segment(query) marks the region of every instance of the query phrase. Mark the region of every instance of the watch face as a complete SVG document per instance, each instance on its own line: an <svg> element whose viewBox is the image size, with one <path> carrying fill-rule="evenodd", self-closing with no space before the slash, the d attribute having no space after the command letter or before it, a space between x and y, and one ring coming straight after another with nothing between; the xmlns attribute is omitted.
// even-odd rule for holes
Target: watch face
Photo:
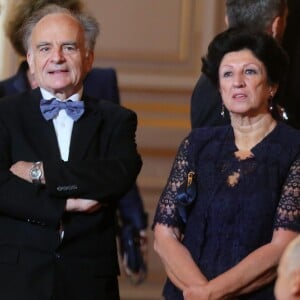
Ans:
<svg viewBox="0 0 300 300"><path fill-rule="evenodd" d="M32 182L32 183L37 184L41 184L42 178L42 167L41 162L35 162L30 170L29 175Z"/></svg>
<svg viewBox="0 0 300 300"><path fill-rule="evenodd" d="M41 175L41 170L38 168L35 168L31 169L31 177L34 179L39 179Z"/></svg>

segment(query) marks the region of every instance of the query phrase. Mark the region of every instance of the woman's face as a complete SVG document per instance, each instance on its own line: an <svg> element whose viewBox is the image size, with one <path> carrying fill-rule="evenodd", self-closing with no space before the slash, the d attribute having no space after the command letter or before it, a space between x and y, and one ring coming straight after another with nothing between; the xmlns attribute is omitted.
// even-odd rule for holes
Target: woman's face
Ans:
<svg viewBox="0 0 300 300"><path fill-rule="evenodd" d="M251 51L247 49L244 49L239 51L226 53L222 60L219 69L219 79L220 91L225 107L233 114L239 114L245 116L255 116L259 114L269 112L268 105L269 99L275 94L277 87L269 85L268 81L266 69L263 63L255 57Z"/></svg>

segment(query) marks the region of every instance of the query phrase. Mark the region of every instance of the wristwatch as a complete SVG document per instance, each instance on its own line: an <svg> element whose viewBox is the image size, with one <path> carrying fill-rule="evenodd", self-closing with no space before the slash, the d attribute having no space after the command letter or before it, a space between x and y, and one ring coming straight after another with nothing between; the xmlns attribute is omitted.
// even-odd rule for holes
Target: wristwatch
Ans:
<svg viewBox="0 0 300 300"><path fill-rule="evenodd" d="M30 170L29 175L31 180L33 184L39 184L41 183L42 175L42 170L41 166L42 162L38 161L39 162L34 162Z"/></svg>

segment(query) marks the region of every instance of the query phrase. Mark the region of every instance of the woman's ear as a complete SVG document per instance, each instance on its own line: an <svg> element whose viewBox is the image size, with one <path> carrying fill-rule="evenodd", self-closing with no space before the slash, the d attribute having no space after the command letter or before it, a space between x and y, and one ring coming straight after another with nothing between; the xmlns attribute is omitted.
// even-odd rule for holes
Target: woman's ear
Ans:
<svg viewBox="0 0 300 300"><path fill-rule="evenodd" d="M271 85L269 88L270 97L273 98L277 92L278 88L278 84L273 84L275 85Z"/></svg>

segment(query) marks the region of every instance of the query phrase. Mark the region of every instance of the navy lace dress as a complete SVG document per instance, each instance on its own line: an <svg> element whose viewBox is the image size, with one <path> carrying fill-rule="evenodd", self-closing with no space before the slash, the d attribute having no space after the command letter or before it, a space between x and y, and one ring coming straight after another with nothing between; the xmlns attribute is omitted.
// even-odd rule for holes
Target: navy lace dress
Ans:
<svg viewBox="0 0 300 300"><path fill-rule="evenodd" d="M257 248L271 241L273 231L279 228L300 232L300 132L293 129L279 122L274 129L259 143L251 151L251 155L242 159L236 156L238 150L235 145L233 130L231 126L195 129L181 144L176 157L166 186L159 201L153 224L159 223L174 227L181 227L181 223L176 206L176 197L179 187L185 182L188 172L192 170L196 172L197 191L197 198L189 215L185 230L183 243L189 250L200 269L209 280L231 268ZM253 293L239 297L239 299L261 299L265 300L274 299L273 292L273 283ZM163 293L166 299L172 300L183 299L182 292L175 287L171 282L167 281Z"/></svg>

